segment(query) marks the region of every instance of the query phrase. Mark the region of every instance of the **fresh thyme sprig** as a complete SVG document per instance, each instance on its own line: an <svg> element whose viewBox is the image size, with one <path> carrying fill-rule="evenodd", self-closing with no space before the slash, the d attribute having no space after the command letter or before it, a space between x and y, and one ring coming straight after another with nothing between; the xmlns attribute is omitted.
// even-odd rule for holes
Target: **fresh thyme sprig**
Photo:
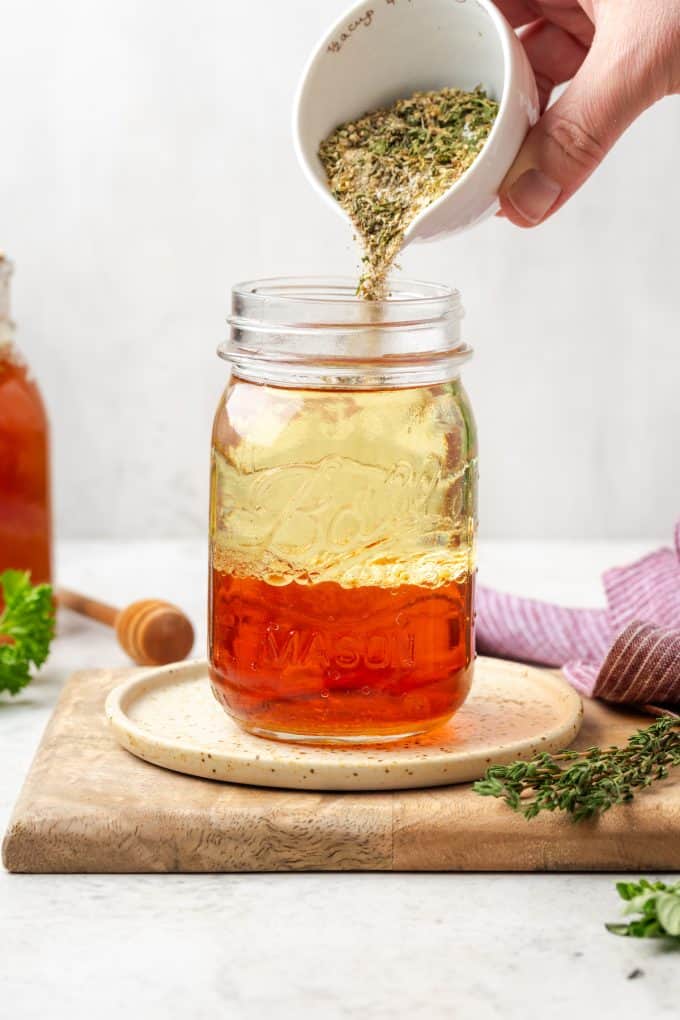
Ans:
<svg viewBox="0 0 680 1020"><path fill-rule="evenodd" d="M479 794L503 799L510 808L530 819L544 811L565 811L575 822L601 815L612 807L632 800L635 792L667 777L670 769L680 764L680 719L670 716L663 716L650 726L635 732L624 747L592 748L582 751L565 751L555 755L540 753L528 761L518 761L508 765L491 765L483 779L474 784L473 789Z"/></svg>
<svg viewBox="0 0 680 1020"><path fill-rule="evenodd" d="M54 635L54 609L51 586L47 583L31 586L30 573L7 569L0 577L0 584L6 606L0 615L0 691L5 690L15 694L30 682L30 667L40 667L47 657L50 643Z"/></svg>
<svg viewBox="0 0 680 1020"><path fill-rule="evenodd" d="M627 922L609 923L605 926L610 933L618 935L642 938L670 938L680 944L680 882L670 885L660 881L652 883L645 878L637 882L621 882L616 885L619 895L628 905L623 913L640 915Z"/></svg>

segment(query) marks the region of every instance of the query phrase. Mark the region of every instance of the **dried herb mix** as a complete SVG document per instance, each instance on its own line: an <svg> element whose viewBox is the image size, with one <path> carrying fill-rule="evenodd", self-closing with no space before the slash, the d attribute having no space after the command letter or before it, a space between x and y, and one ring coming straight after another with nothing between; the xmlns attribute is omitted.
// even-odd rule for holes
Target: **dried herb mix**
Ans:
<svg viewBox="0 0 680 1020"><path fill-rule="evenodd" d="M386 296L388 274L401 247L406 229L418 214L454 184L481 151L498 111L498 104L480 88L470 93L450 87L438 91L417 92L385 109L365 114L359 120L341 125L320 145L319 156L327 175L331 192L350 217L364 248L364 269L356 292L365 299L378 300Z"/></svg>

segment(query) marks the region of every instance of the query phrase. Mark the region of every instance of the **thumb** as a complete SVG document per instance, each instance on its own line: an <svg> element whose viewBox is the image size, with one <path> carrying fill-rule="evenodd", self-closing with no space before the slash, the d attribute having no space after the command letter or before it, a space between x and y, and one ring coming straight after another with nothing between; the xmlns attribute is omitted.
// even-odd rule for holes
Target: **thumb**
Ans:
<svg viewBox="0 0 680 1020"><path fill-rule="evenodd" d="M501 209L504 215L519 227L536 226L559 208L571 197L599 165L606 154L630 124L654 99L645 95L646 90L631 72L631 65L623 53L616 54L614 39L599 44L596 40L577 75L559 100L550 107L529 133L500 190Z"/></svg>

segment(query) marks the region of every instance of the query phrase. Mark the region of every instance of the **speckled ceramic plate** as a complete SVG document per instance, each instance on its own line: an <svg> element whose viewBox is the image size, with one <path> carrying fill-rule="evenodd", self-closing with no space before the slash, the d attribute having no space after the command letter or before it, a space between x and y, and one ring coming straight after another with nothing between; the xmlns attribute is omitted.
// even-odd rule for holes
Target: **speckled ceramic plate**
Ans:
<svg viewBox="0 0 680 1020"><path fill-rule="evenodd" d="M449 724L428 735L396 744L361 748L330 748L274 742L245 733L229 718L212 695L206 662L191 662L145 671L114 689L107 698L106 712L117 740L127 751L158 766L204 778L259 786L316 790L379 790L417 788L465 782L480 778L491 763L504 763L529 756L539 749L553 751L569 745L578 732L582 719L582 700L568 684L553 673L515 663L479 658L470 697Z"/></svg>

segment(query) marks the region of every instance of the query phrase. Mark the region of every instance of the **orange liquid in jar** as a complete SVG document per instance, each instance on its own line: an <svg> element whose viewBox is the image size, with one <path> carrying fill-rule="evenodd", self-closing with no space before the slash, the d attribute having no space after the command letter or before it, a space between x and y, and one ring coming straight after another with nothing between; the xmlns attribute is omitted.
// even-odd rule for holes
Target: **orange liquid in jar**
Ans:
<svg viewBox="0 0 680 1020"><path fill-rule="evenodd" d="M29 375L26 365L20 360L12 345L0 346L0 572L8 568L30 571L33 582L49 581L51 572L50 529L50 508L48 474L48 423L39 390Z"/></svg>
<svg viewBox="0 0 680 1020"><path fill-rule="evenodd" d="M476 473L476 439L469 405L459 382L408 389L352 391L279 388L250 383L234 376L217 411L214 425L211 490L211 575L210 654L213 689L225 709L247 730L268 736L330 743L383 741L424 732L449 719L466 697L471 681Z"/></svg>
<svg viewBox="0 0 680 1020"><path fill-rule="evenodd" d="M210 643L211 675L215 694L229 712L248 730L284 737L309 735L347 741L422 733L447 720L466 698L472 677L472 577L432 587L405 584L392 589L374 586L347 588L333 582L273 585L260 579L235 576L213 569L211 582Z"/></svg>

